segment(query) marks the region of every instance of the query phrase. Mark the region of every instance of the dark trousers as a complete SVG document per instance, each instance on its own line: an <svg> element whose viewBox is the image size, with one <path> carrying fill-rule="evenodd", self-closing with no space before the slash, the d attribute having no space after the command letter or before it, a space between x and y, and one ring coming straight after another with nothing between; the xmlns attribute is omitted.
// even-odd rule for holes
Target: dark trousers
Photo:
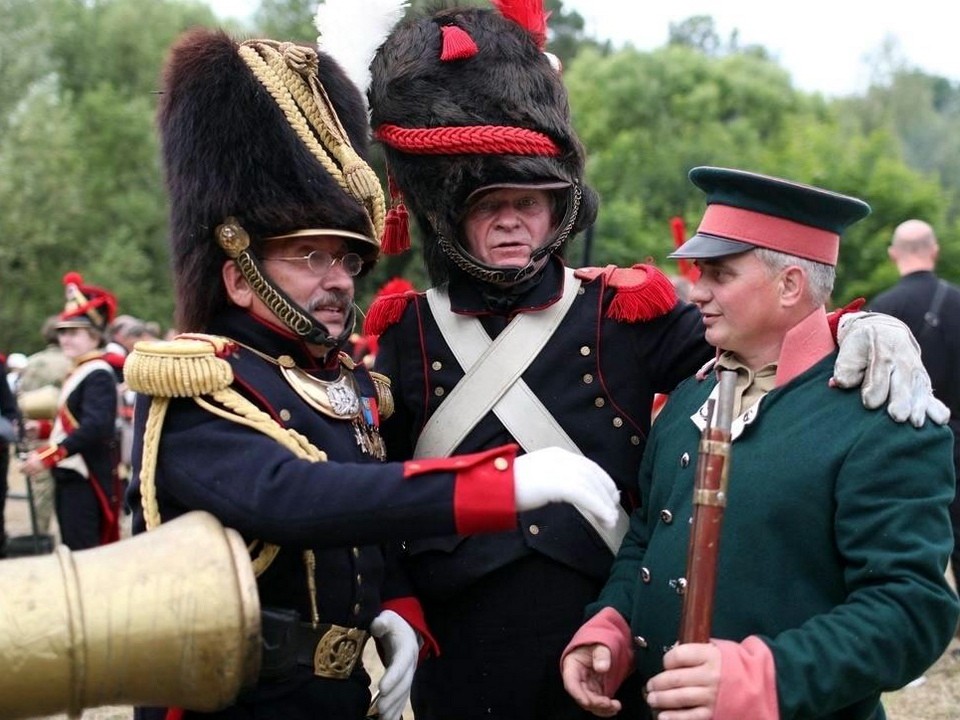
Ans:
<svg viewBox="0 0 960 720"><path fill-rule="evenodd" d="M583 621L583 608L598 595L601 583L542 556L531 555L491 574L451 601L425 606L428 624L440 644L441 656L428 658L416 671L412 699L416 720L584 720L595 717L579 708L564 690L559 669L560 654ZM628 684L621 695L636 697L622 716L635 718L640 700L639 690Z"/></svg>
<svg viewBox="0 0 960 720"><path fill-rule="evenodd" d="M75 471L61 468L53 468L52 473L55 483L55 507L62 543L72 550L80 550L97 547L100 543L102 512L94 490L91 486L90 481Z"/></svg>

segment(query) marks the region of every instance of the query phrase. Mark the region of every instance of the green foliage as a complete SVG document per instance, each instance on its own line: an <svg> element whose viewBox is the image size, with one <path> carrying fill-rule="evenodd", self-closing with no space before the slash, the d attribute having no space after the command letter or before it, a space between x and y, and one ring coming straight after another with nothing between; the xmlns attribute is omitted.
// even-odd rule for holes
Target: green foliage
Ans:
<svg viewBox="0 0 960 720"><path fill-rule="evenodd" d="M602 196L601 211L589 249L586 236L576 239L567 253L572 263L629 264L650 259L672 272L670 217L681 216L692 233L702 213L702 194L686 180L689 168L703 164L725 165L776 174L862 197L872 204L874 213L844 236L836 292L838 302L875 294L895 280L896 273L885 252L895 225L917 216L934 224L941 242L941 274L960 282L960 85L910 69L885 47L876 59L875 84L862 96L833 100L796 91L787 72L761 47L739 47L736 33L721 39L710 17L696 16L670 27L670 42L653 52L612 48L608 42L585 35L583 17L564 9L562 0L546 0L551 13L549 49L562 59L575 124L588 151L587 180ZM61 276L70 269L117 292L121 311L168 324L173 314L166 232L166 200L161 182L154 119L158 79L164 55L173 39L190 25L223 25L200 0L0 0L0 288L0 351L37 349L42 319L62 308ZM227 28L238 33L313 42L315 0L262 0L251 29ZM428 285L413 227L413 252L383 259L358 286L358 302L363 308L383 282L401 274L422 289ZM411 12L436 9L452 0L413 0ZM382 157L375 151L373 164L383 176ZM489 0L470 0L471 4L489 7Z"/></svg>

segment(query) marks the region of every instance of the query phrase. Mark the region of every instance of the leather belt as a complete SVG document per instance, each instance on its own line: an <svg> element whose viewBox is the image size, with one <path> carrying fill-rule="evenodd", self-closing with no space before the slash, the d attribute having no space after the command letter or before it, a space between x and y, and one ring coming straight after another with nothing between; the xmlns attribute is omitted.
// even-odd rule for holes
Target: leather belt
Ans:
<svg viewBox="0 0 960 720"><path fill-rule="evenodd" d="M300 623L296 629L297 663L313 668L315 675L326 678L337 679L345 679L350 676L362 654L365 645L369 637L369 633L358 628L346 627L333 624L320 624L315 628L309 623Z"/></svg>

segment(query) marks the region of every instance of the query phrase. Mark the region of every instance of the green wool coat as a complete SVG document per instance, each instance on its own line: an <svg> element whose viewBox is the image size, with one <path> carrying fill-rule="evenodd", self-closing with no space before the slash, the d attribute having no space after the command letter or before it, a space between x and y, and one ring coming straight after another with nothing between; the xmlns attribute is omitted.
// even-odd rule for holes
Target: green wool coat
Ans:
<svg viewBox="0 0 960 720"><path fill-rule="evenodd" d="M951 432L927 422L923 428L893 422L883 410L864 410L858 392L828 388L835 358L833 354L762 399L756 419L733 441L727 502L722 530L713 637L739 641L756 634L773 650L780 718L881 719L880 692L898 688L923 673L943 652L956 628L959 602L943 576L953 542L947 506L954 494ZM661 671L663 655L676 641L682 602L677 580L685 575L699 432L689 417L702 406L716 382L713 376L704 381L688 380L673 393L652 431L640 471L641 507L633 515L630 528L599 600L587 610L590 615L609 605L625 617L635 637L637 669L646 680Z"/></svg>

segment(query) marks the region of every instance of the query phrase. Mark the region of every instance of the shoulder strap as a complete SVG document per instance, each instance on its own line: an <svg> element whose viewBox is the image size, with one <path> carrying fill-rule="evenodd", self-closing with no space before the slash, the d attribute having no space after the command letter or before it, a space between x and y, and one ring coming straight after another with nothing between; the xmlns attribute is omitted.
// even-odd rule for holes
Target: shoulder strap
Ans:
<svg viewBox="0 0 960 720"><path fill-rule="evenodd" d="M928 311L924 315L924 326L919 334L924 336L927 332L939 326L939 312L946 294L948 287L947 281L939 278L937 288Z"/></svg>
<svg viewBox="0 0 960 720"><path fill-rule="evenodd" d="M428 303L445 339L466 374L426 424L415 450L415 457L446 456L452 453L471 429L490 411L494 412L514 439L527 451L556 445L581 455L583 453L522 379L521 375L556 329L576 299L581 283L567 268L563 295L559 301L545 311L524 314L514 319L495 341L491 341L478 319L454 315L441 300L447 296L440 291L427 293ZM574 506L589 523L615 556L629 525L629 517L621 507L614 529L605 528L578 507Z"/></svg>
<svg viewBox="0 0 960 720"><path fill-rule="evenodd" d="M510 388L523 383L521 376L556 329L572 305L581 283L568 268L560 301L539 312L521 314L513 319L495 340L491 339L477 318L455 314L449 310L448 296L443 290L434 288L427 292L428 304L444 338L465 373L464 377L451 391L423 428L415 450L415 457L448 457L483 417L494 408Z"/></svg>

